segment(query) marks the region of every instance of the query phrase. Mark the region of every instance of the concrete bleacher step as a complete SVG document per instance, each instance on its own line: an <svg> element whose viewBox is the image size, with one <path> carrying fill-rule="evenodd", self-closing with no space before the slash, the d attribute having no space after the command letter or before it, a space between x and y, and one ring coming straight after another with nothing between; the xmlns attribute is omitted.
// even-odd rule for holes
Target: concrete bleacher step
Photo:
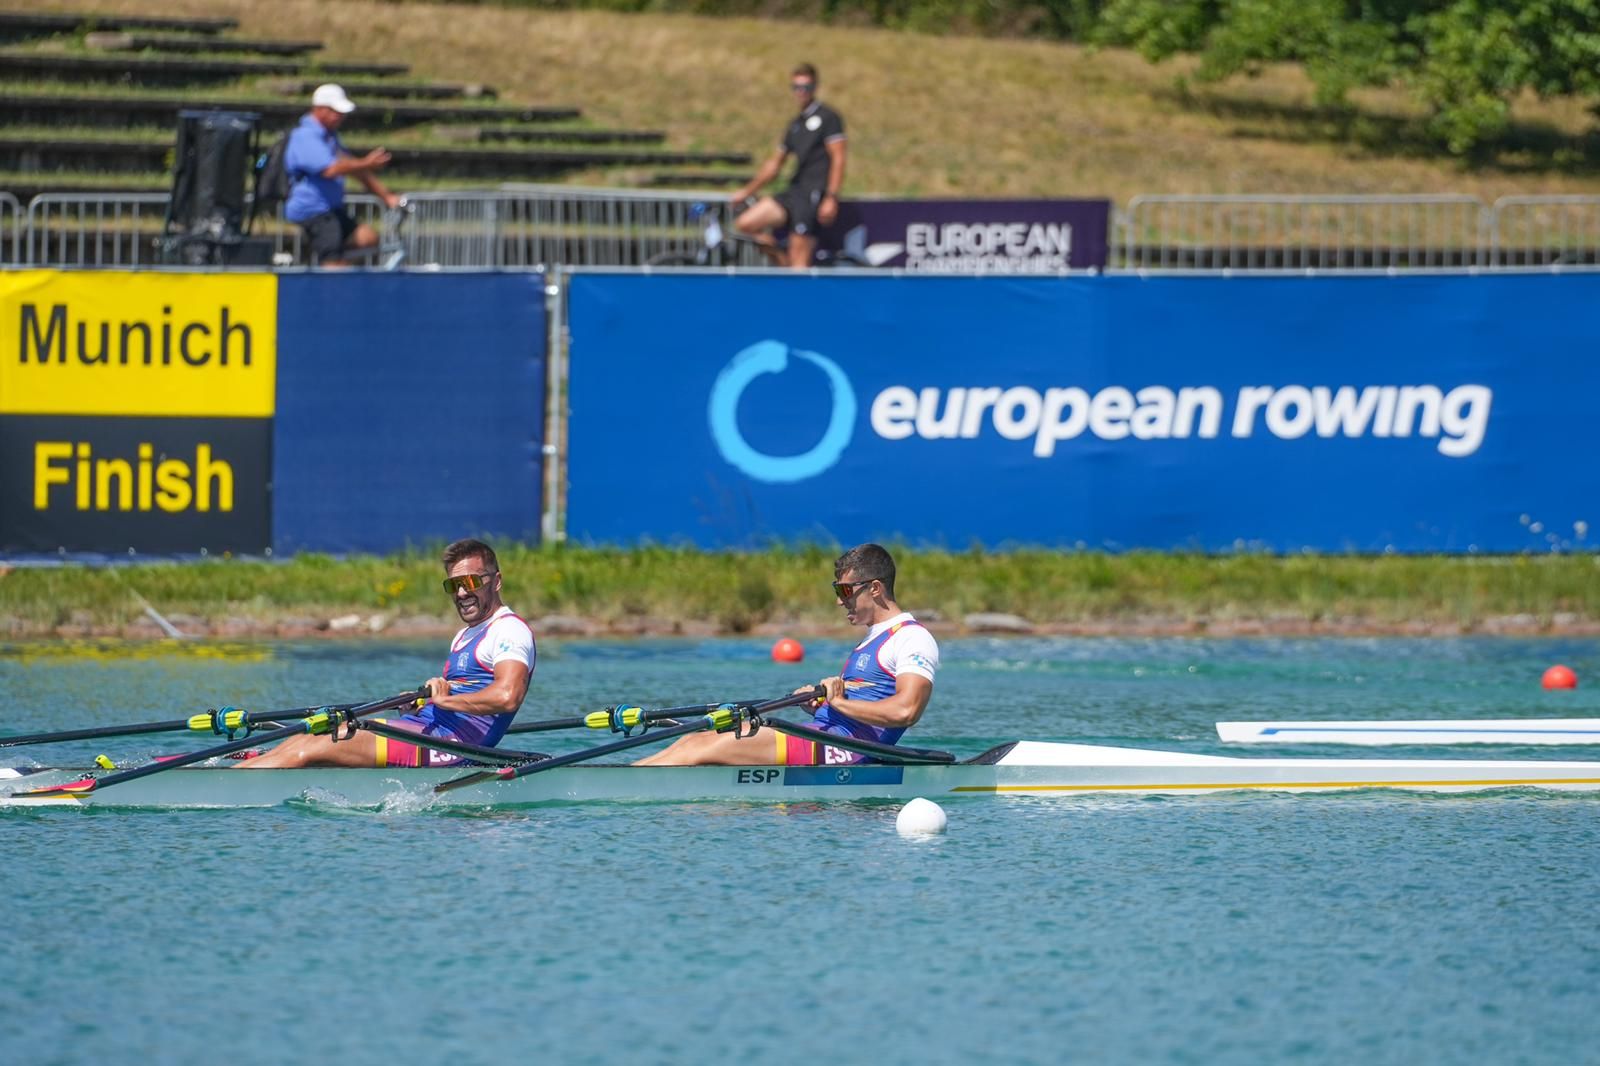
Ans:
<svg viewBox="0 0 1600 1066"><path fill-rule="evenodd" d="M659 144L666 139L663 131L599 129L526 127L514 129L495 128L478 130L475 137L480 143L534 142L603 144Z"/></svg>
<svg viewBox="0 0 1600 1066"><path fill-rule="evenodd" d="M88 33L83 40L87 48L105 51L154 51L174 53L195 52L218 53L249 53L265 55L303 56L322 49L321 41L302 41L234 38L230 37L140 33L113 31Z"/></svg>
<svg viewBox="0 0 1600 1066"><path fill-rule="evenodd" d="M701 189L708 187L738 186L749 178L748 172L722 171L688 171L686 172L659 172L646 176L640 183L648 188Z"/></svg>
<svg viewBox="0 0 1600 1066"><path fill-rule="evenodd" d="M14 195L23 206L40 194L62 194L76 196L116 198L129 193L170 193L172 182L170 175L156 174L121 175L113 182L102 179L91 180L73 176L46 172L40 173L9 175L0 174L0 191Z"/></svg>
<svg viewBox="0 0 1600 1066"><path fill-rule="evenodd" d="M141 30L167 31L203 34L217 34L237 28L237 20L230 18L183 18L74 13L47 13L0 11L0 41L31 40L86 30L124 31Z"/></svg>
<svg viewBox="0 0 1600 1066"><path fill-rule="evenodd" d="M185 85L197 82L230 81L247 77L308 73L304 63L291 60L255 60L175 58L147 56L87 56L42 52L0 51L0 78L47 78L66 82L105 81L150 85ZM329 78L353 75L378 77L405 74L409 68L401 64L326 63L317 65L316 72Z"/></svg>
<svg viewBox="0 0 1600 1066"><path fill-rule="evenodd" d="M160 96L40 95L29 93L8 93L0 86L0 125L67 125L92 128L171 127L180 109L228 110L254 112L262 116L264 130L277 130L289 127L307 110L307 100L275 101L225 99L203 96L164 95ZM421 104L387 103L378 107L359 109L346 124L347 131L374 131L378 128L399 128L429 123L560 122L581 118L579 109L572 107L463 106Z"/></svg>
<svg viewBox="0 0 1600 1066"><path fill-rule="evenodd" d="M556 176L576 169L619 166L687 166L723 163L750 164L749 155L661 151L533 149L496 149L398 145L390 147L393 157L384 173L438 177L452 176L520 179ZM34 136L0 134L0 170L23 173L90 169L104 173L146 172L169 167L173 148L171 141L144 138L58 139L43 141ZM347 145L350 151L358 155L368 150L369 145Z"/></svg>
<svg viewBox="0 0 1600 1066"><path fill-rule="evenodd" d="M465 99L494 98L498 95L494 88L480 84L417 83L395 82L343 82L342 86L351 99L357 102L358 108L364 99ZM313 78L274 85L273 89L298 96L308 96L322 82Z"/></svg>
<svg viewBox="0 0 1600 1066"><path fill-rule="evenodd" d="M490 149L399 145L390 147L394 157L387 169L403 174L472 176L481 179L496 178L526 180L531 177L551 177L584 168L630 166L671 166L721 163L748 164L752 161L747 154L727 154L592 148L585 151L554 148ZM366 149L353 147L349 150L358 153Z"/></svg>

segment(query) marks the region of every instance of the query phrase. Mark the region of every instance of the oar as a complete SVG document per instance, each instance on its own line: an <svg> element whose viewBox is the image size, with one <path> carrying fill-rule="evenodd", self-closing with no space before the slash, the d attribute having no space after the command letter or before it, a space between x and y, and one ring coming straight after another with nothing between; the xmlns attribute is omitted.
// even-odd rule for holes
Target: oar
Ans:
<svg viewBox="0 0 1600 1066"><path fill-rule="evenodd" d="M422 747L465 756L481 762L511 765L549 758L545 753L487 747L442 737L427 736L375 721L363 720L356 723L357 728L388 738L402 741Z"/></svg>
<svg viewBox="0 0 1600 1066"><path fill-rule="evenodd" d="M913 765L918 764L950 764L956 761L955 755L940 750L891 745L849 736L843 736L779 718L760 717L760 724L779 732L819 742L834 747L867 755L885 763Z"/></svg>
<svg viewBox="0 0 1600 1066"><path fill-rule="evenodd" d="M440 793L488 780L512 780L535 773L611 754L650 743L706 730L723 732L754 715L823 698L826 692L821 686L755 705L721 705L692 721L673 727L517 766L478 772L437 784L434 793Z"/></svg>
<svg viewBox="0 0 1600 1066"><path fill-rule="evenodd" d="M315 706L265 712L247 712L227 707L182 719L168 721L0 737L0 748L7 747L188 730L232 735L236 730L260 723L292 718L304 718L324 710L347 710L356 705L346 703L332 706Z"/></svg>
<svg viewBox="0 0 1600 1066"><path fill-rule="evenodd" d="M513 724L506 733L550 731L573 728L608 729L614 732L627 732L636 726L681 717L704 714L730 702L735 706L750 706L760 701L726 701L652 710L647 711L637 706L620 705L576 716Z"/></svg>
<svg viewBox="0 0 1600 1066"><path fill-rule="evenodd" d="M321 734L338 728L340 724L380 711L406 705L429 696L425 686L414 691L351 707L343 710L329 709L317 712L296 723L199 751L113 773L101 778L91 778L14 794L12 799L58 795L77 796L160 772L226 755L253 745L272 742L301 734Z"/></svg>

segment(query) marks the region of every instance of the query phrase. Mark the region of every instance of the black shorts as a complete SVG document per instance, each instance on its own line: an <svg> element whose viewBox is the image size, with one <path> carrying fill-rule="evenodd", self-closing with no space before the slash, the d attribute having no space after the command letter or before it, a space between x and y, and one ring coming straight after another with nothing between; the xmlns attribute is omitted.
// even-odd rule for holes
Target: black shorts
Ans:
<svg viewBox="0 0 1600 1066"><path fill-rule="evenodd" d="M815 233L817 226L817 211L824 192L822 188L791 187L775 198L787 213L787 228L796 235L809 236Z"/></svg>
<svg viewBox="0 0 1600 1066"><path fill-rule="evenodd" d="M310 256L313 262L325 259L340 259L357 224L353 217L347 209L342 208L314 216L300 223L307 237Z"/></svg>

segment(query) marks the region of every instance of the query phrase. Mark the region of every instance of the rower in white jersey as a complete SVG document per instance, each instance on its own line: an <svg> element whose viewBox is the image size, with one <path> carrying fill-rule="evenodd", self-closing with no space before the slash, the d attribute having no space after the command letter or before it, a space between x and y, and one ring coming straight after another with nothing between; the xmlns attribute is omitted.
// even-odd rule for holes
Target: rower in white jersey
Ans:
<svg viewBox="0 0 1600 1066"><path fill-rule="evenodd" d="M429 700L418 711L385 721L388 725L426 736L492 748L503 736L527 693L537 654L531 630L500 598L503 580L493 548L478 540L466 539L444 549L445 589L465 626L454 637L442 675L428 680ZM267 753L239 764L244 769L312 766L407 767L448 765L462 760L456 755L359 730L353 737L336 742L329 734L292 737Z"/></svg>
<svg viewBox="0 0 1600 1066"><path fill-rule="evenodd" d="M870 542L851 549L835 561L833 591L850 624L867 628L867 635L850 653L839 675L820 679L827 696L815 706L815 728L838 735L891 744L920 719L930 701L940 653L933 635L895 601L895 564L888 550ZM636 765L814 765L858 762L867 757L816 741L766 730L740 738L730 733L692 733Z"/></svg>

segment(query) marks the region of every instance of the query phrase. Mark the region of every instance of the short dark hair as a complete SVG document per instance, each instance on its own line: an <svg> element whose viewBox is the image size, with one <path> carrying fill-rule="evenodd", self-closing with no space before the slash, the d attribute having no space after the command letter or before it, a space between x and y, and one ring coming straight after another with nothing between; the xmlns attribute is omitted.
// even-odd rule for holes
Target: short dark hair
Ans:
<svg viewBox="0 0 1600 1066"><path fill-rule="evenodd" d="M497 558L492 548L484 542L474 539L466 538L455 541L445 548L442 556L443 566L447 572L463 559L477 557L482 559L490 572L498 571Z"/></svg>
<svg viewBox="0 0 1600 1066"><path fill-rule="evenodd" d="M816 68L811 64L807 62L802 62L795 66L791 72L791 77L796 76L802 76L807 77L812 81L815 86L820 80Z"/></svg>
<svg viewBox="0 0 1600 1066"><path fill-rule="evenodd" d="M839 580L846 571L854 571L858 580L876 579L882 581L887 599L894 599L894 589L896 570L894 560L888 551L875 543L864 543L848 550L835 560L834 567L835 578Z"/></svg>

